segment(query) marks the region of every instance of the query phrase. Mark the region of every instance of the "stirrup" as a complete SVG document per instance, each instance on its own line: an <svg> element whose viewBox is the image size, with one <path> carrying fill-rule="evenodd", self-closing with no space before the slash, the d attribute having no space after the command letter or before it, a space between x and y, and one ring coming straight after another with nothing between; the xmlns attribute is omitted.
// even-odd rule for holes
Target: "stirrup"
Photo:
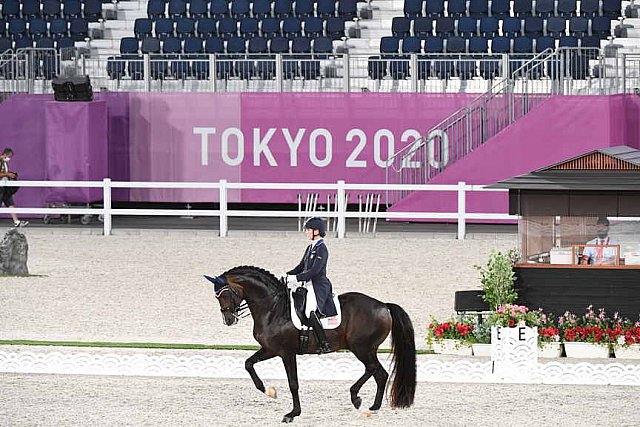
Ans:
<svg viewBox="0 0 640 427"><path fill-rule="evenodd" d="M331 351L332 351L328 342L326 341L322 341L324 342L319 342L317 352L319 354L324 354L331 353Z"/></svg>

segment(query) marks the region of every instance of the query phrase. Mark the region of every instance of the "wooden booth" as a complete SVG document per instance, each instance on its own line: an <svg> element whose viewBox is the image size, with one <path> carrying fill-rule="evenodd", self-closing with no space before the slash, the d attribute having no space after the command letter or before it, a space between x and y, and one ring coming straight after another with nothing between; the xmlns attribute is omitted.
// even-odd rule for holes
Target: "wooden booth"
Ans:
<svg viewBox="0 0 640 427"><path fill-rule="evenodd" d="M518 302L533 309L540 307L559 316L567 310L581 315L590 304L595 309L603 308L612 315L616 312L635 321L640 313L640 151L626 146L617 146L594 151L533 172L495 183L489 187L509 189L509 213L522 216L518 224L521 261L515 266Z"/></svg>

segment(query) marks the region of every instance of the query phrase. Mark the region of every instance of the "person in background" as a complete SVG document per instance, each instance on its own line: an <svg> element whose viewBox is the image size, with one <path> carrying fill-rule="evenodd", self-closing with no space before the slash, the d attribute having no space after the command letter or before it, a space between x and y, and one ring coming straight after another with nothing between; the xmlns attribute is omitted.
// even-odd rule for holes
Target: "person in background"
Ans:
<svg viewBox="0 0 640 427"><path fill-rule="evenodd" d="M13 150L10 148L5 148L0 156L0 178L4 181L13 180L17 180L17 174L9 170L9 163L13 156ZM0 190L0 206L5 205L6 207L13 208L15 207L13 196L18 189L17 187L2 187ZM28 225L28 221L20 221L15 213L10 213L15 227L23 227Z"/></svg>
<svg viewBox="0 0 640 427"><path fill-rule="evenodd" d="M584 249L581 260L581 264L604 265L614 265L616 262L616 252L620 249L606 245L618 245L618 242L610 238L609 233L609 220L605 217L599 217L596 223L596 231L597 237L587 242L587 245L599 245L597 246L586 246Z"/></svg>

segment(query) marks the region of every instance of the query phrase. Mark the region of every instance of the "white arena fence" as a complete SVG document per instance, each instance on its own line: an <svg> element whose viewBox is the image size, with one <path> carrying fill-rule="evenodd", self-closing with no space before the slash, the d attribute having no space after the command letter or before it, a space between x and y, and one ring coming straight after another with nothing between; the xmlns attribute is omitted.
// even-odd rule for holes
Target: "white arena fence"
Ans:
<svg viewBox="0 0 640 427"><path fill-rule="evenodd" d="M341 180L334 183L246 183L221 181L215 182L135 182L113 181L108 178L99 181L0 181L0 186L75 188L103 188L103 207L69 208L40 207L36 208L17 207L13 208L0 208L0 213L56 215L103 215L103 236L109 236L112 232L112 217L117 215L136 216L186 216L219 217L219 237L226 237L229 230L228 217L263 217L294 218L316 216L336 218L337 224L337 238L344 238L346 234L346 218L393 219L444 219L457 221L457 239L464 239L466 232L466 222L471 219L492 220L514 220L520 218L514 215L491 213L466 213L466 192L503 192L508 191L503 189L489 189L482 185L470 185L463 182L452 185L418 184L414 185L388 184L349 184ZM347 212L347 191L383 191L387 192L400 191L404 193L414 191L441 191L457 193L457 212ZM336 209L332 211L306 211L229 210L228 205L228 191L240 189L263 190L297 190L332 191L336 193ZM202 189L219 190L219 210L180 209L112 209L112 193L113 188L122 189Z"/></svg>

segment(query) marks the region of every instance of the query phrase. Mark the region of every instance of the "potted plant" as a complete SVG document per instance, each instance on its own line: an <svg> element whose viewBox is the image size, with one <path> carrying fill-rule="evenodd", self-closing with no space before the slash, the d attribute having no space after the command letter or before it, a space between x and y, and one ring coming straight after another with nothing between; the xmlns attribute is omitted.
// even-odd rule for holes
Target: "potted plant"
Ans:
<svg viewBox="0 0 640 427"><path fill-rule="evenodd" d="M483 322L477 323L473 331L474 342L472 344L473 355L478 356L491 357L491 329L492 325L488 320Z"/></svg>
<svg viewBox="0 0 640 427"><path fill-rule="evenodd" d="M514 248L505 253L497 251L491 251L487 264L484 266L475 265L474 267L480 272L480 280L482 289L484 293L483 297L484 301L488 303L490 309L495 310L500 306L507 304L512 304L517 299L517 294L514 288L515 278L515 274L513 270L513 266L519 257L518 253Z"/></svg>
<svg viewBox="0 0 640 427"><path fill-rule="evenodd" d="M622 329L619 324L615 324L612 320L607 318L605 310L601 308L597 315L590 305L585 315L578 316L570 312L565 312L565 314L559 318L559 326L566 356L580 358L608 358L611 350L611 345L617 341L617 337L622 334Z"/></svg>
<svg viewBox="0 0 640 427"><path fill-rule="evenodd" d="M494 326L509 328L514 327L537 327L539 320L538 312L529 310L526 306L511 304L505 304L497 307L495 311L489 317L489 322Z"/></svg>
<svg viewBox="0 0 640 427"><path fill-rule="evenodd" d="M622 327L622 333L617 336L614 348L615 357L622 359L640 359L640 321L633 323L629 321L625 321Z"/></svg>
<svg viewBox="0 0 640 427"><path fill-rule="evenodd" d="M538 357L544 358L561 357L562 353L562 345L560 339L560 330L555 326L552 313L546 314L540 309L538 312Z"/></svg>
<svg viewBox="0 0 640 427"><path fill-rule="evenodd" d="M435 353L466 355L472 355L472 349L471 345L474 340L473 333L475 326L474 322L471 317L465 316L458 320L451 318L441 323L433 317L429 325L426 340L428 345L432 348Z"/></svg>

